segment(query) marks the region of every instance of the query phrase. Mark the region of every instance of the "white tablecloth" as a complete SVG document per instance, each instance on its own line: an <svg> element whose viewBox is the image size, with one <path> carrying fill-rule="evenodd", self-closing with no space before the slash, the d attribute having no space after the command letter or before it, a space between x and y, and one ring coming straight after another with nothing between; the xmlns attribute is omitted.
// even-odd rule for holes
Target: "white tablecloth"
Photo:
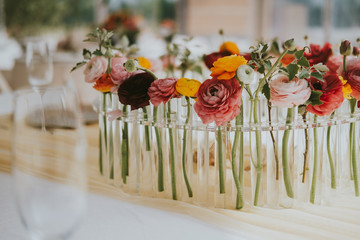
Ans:
<svg viewBox="0 0 360 240"><path fill-rule="evenodd" d="M241 233L229 231L201 221L186 215L159 210L114 199L94 194L88 194L88 209L84 220L82 224L72 236L71 240L111 240L116 239L139 240L150 240L154 239L159 240L165 239L178 240L176 239L197 240L205 239L210 240L224 240L255 239ZM8 174L0 172L0 240L22 240L27 239L25 230L20 221L15 204L12 183L12 176Z"/></svg>

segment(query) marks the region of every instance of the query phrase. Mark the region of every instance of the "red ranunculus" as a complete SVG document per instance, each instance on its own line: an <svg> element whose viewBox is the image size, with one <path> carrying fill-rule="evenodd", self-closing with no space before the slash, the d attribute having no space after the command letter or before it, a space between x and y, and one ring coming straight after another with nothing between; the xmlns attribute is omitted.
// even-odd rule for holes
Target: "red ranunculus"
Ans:
<svg viewBox="0 0 360 240"><path fill-rule="evenodd" d="M314 90L323 92L319 99L323 102L321 105L314 105L309 104L306 109L310 112L319 116L330 115L335 109L339 108L344 100L344 95L342 91L343 85L337 74L331 73L327 73L323 78L324 81L322 82L317 79L313 78L309 79L311 86Z"/></svg>
<svg viewBox="0 0 360 240"><path fill-rule="evenodd" d="M321 63L326 64L329 58L332 54L331 44L327 42L327 44L326 42L322 48L320 47L322 46L314 44L310 44L310 53L307 49L304 53L304 55L308 60L311 66L316 64Z"/></svg>
<svg viewBox="0 0 360 240"><path fill-rule="evenodd" d="M148 94L148 90L152 82L156 79L150 74L146 72L133 75L127 79L119 86L118 91L119 100L122 104L131 106L131 110L133 110L144 107L149 105L150 96Z"/></svg>
<svg viewBox="0 0 360 240"><path fill-rule="evenodd" d="M360 100L360 58L353 58L346 61L346 72L343 71L343 67L342 64L338 70L338 74L342 76L350 85L352 89L352 91L351 95L355 98L359 100Z"/></svg>
<svg viewBox="0 0 360 240"><path fill-rule="evenodd" d="M236 79L224 80L219 80L215 78L210 79L202 83L196 95L197 101L194 105L194 109L197 114L201 119L204 124L210 123L214 121L217 126L224 125L229 121L236 117L240 112L241 98L242 89L239 83Z"/></svg>

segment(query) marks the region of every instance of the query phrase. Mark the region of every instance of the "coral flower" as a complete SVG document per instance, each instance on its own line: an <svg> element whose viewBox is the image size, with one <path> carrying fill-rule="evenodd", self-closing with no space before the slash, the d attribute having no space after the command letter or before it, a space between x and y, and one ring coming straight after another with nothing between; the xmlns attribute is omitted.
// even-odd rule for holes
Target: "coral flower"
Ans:
<svg viewBox="0 0 360 240"><path fill-rule="evenodd" d="M312 78L309 79L311 86L314 90L322 92L322 94L320 97L322 104L318 105L313 105L309 104L306 109L310 112L319 116L330 115L335 109L339 108L344 100L344 96L342 91L343 85L341 81L337 75L333 73L328 73L323 77L323 81L319 81L318 79Z"/></svg>
<svg viewBox="0 0 360 240"><path fill-rule="evenodd" d="M220 80L213 78L214 79L209 79L202 83L196 96L198 101L194 105L194 109L197 114L201 119L204 124L210 123L214 121L217 126L224 125L229 121L236 117L240 112L241 99L242 89L239 83L236 79L226 80Z"/></svg>
<svg viewBox="0 0 360 240"><path fill-rule="evenodd" d="M308 85L308 81L304 79L299 79L295 78L290 82L288 76L283 75L269 82L270 88L270 92L271 96L270 100L274 106L286 107L287 108L300 105L305 103L309 98L311 94L311 90Z"/></svg>
<svg viewBox="0 0 360 240"><path fill-rule="evenodd" d="M283 66L287 66L288 65L295 60L295 58L294 54L285 54L283 58L281 60L281 64L282 62Z"/></svg>
<svg viewBox="0 0 360 240"><path fill-rule="evenodd" d="M104 93L106 92L110 92L111 88L115 85L114 84L111 78L110 74L103 74L96 82L93 87L95 89L99 91Z"/></svg>
<svg viewBox="0 0 360 240"><path fill-rule="evenodd" d="M310 53L309 51L305 51L304 53L304 57L305 57L308 59L310 66L320 63L326 64L329 58L332 54L331 44L327 42L327 44L326 42L322 48L320 47L322 46L314 44L310 44Z"/></svg>
<svg viewBox="0 0 360 240"><path fill-rule="evenodd" d="M228 42L224 42L220 47L219 51L222 52L227 52L231 54L232 55L234 54L238 55L240 53L239 49L235 43L230 41L226 41Z"/></svg>
<svg viewBox="0 0 360 240"><path fill-rule="evenodd" d="M346 72L343 71L343 67L341 65L338 70L338 74L342 76L347 82L351 87L352 90L351 95L352 96L358 100L360 100L360 58L352 58L354 59L347 60L346 63Z"/></svg>
<svg viewBox="0 0 360 240"><path fill-rule="evenodd" d="M151 85L149 89L148 90L148 94L150 97L150 102L156 107L160 105L162 103L166 104L171 98L176 97L175 90L175 86L177 82L177 78L166 78L164 79L158 79L151 83Z"/></svg>
<svg viewBox="0 0 360 240"><path fill-rule="evenodd" d="M241 65L247 64L247 60L242 56L232 55L231 56L227 56L219 59L213 63L214 68L213 66L210 70L212 71L211 76L216 78L220 80L228 80L234 78L237 68Z"/></svg>
<svg viewBox="0 0 360 240"><path fill-rule="evenodd" d="M195 97L196 93L197 93L199 88L201 84L202 83L197 80L185 78L180 78L176 83L176 87L175 85L176 90L176 94L181 95L188 97Z"/></svg>

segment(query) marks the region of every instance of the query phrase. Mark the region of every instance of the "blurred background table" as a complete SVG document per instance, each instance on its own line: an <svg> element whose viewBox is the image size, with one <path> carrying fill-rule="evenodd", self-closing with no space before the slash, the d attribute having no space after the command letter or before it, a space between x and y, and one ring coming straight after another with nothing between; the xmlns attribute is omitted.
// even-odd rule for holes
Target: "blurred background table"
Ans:
<svg viewBox="0 0 360 240"><path fill-rule="evenodd" d="M110 185L101 177L97 168L98 146L97 148L98 124L86 125L89 146L87 151L88 157L89 186L88 209L84 221L71 239L84 239L88 240L95 239L181 239L221 239L225 240L242 239L359 239L360 233L360 199L355 197L336 198L327 206L306 205L297 209L275 209L252 207L246 207L240 211L217 209L207 209L177 201L130 196L124 193L120 189ZM26 239L25 230L21 225L20 219L17 213L12 190L10 143L12 127L10 115L2 115L0 121L0 239Z"/></svg>

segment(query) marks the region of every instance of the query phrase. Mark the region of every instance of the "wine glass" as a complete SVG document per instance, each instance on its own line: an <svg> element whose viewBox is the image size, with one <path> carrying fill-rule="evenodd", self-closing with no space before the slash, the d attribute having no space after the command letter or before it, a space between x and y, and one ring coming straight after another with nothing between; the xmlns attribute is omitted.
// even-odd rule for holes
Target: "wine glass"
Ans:
<svg viewBox="0 0 360 240"><path fill-rule="evenodd" d="M33 37L27 39L26 44L26 63L28 76L28 80L31 86L37 91L41 91L52 82L53 72L53 66L51 53L48 42L41 38Z"/></svg>
<svg viewBox="0 0 360 240"><path fill-rule="evenodd" d="M26 64L28 76L28 80L33 89L39 94L40 100L42 105L42 96L47 86L51 84L53 76L53 66L51 53L47 41L41 38L33 37L27 39L26 44ZM46 131L45 124L45 113L41 107L41 111L40 111L42 131Z"/></svg>
<svg viewBox="0 0 360 240"><path fill-rule="evenodd" d="M77 227L81 220L85 211L86 201L87 180L85 155L86 151L86 141L80 115L80 109L75 92L65 87L49 87L43 94L43 105L38 94L31 89L21 90L15 94L14 117L14 129L12 149L13 159L13 174L15 186L15 197L22 222L32 239L40 240L57 239L67 239ZM41 131L41 107L47 116L45 123L47 131Z"/></svg>

